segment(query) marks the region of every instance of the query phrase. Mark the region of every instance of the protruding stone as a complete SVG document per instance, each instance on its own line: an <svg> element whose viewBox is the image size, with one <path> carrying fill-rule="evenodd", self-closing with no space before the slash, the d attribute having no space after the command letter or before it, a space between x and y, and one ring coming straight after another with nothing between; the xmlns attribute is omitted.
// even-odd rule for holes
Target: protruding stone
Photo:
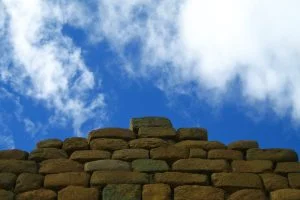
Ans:
<svg viewBox="0 0 300 200"><path fill-rule="evenodd" d="M172 124L170 120L166 118L162 117L143 117L139 118L132 118L130 121L130 125L129 129L135 132L136 133L138 133L139 128L144 127L167 127L172 128Z"/></svg>
<svg viewBox="0 0 300 200"><path fill-rule="evenodd" d="M159 159L169 161L174 161L180 159L188 158L189 156L189 151L187 148L183 147L178 147L173 145L170 145L166 146L160 147L153 149L151 149L150 153L150 157L153 159Z"/></svg>
<svg viewBox="0 0 300 200"><path fill-rule="evenodd" d="M259 145L257 141L251 140L238 140L240 141L235 141L231 143L229 143L227 147L229 148L227 149L231 149L243 151L254 148L259 148Z"/></svg>
<svg viewBox="0 0 300 200"><path fill-rule="evenodd" d="M61 148L63 143L60 139L45 139L47 140L43 140L37 143L37 148Z"/></svg>
<svg viewBox="0 0 300 200"><path fill-rule="evenodd" d="M0 189L0 199L3 200L14 200L14 193L13 192L2 189Z"/></svg>
<svg viewBox="0 0 300 200"><path fill-rule="evenodd" d="M267 200L267 198L263 191L262 190L252 189L243 189L236 192L235 192L229 196L228 200Z"/></svg>
<svg viewBox="0 0 300 200"><path fill-rule="evenodd" d="M58 200L75 200L73 199L80 200L96 200L100 199L99 196L99 192L97 188L86 188L79 186L69 186L63 189L58 192Z"/></svg>
<svg viewBox="0 0 300 200"><path fill-rule="evenodd" d="M119 160L96 160L98 161L93 161L85 163L84 168L84 169L86 172L99 171L130 171L130 164L127 162Z"/></svg>
<svg viewBox="0 0 300 200"><path fill-rule="evenodd" d="M39 174L25 173L23 173L19 175L16 181L16 185L14 191L16 193L27 192L25 191L35 190L40 188L43 186L44 176L43 176Z"/></svg>
<svg viewBox="0 0 300 200"><path fill-rule="evenodd" d="M224 200L225 198L225 192L221 189L208 186L188 185L184 185L186 186L179 186L174 189L174 200L205 200Z"/></svg>
<svg viewBox="0 0 300 200"><path fill-rule="evenodd" d="M188 148L201 148L205 150L218 149L226 149L226 147L223 143L216 141L208 141L190 140L186 140L179 142L174 145Z"/></svg>
<svg viewBox="0 0 300 200"><path fill-rule="evenodd" d="M135 139L130 141L129 144L130 148L137 148L150 149L159 147L168 145L168 142L162 139L158 138L138 138L140 139Z"/></svg>
<svg viewBox="0 0 300 200"><path fill-rule="evenodd" d="M103 138L99 138L97 139L93 139L90 143L90 148L93 150L105 150L112 151L122 149L127 149L128 147L128 145L126 141L122 139L117 139Z"/></svg>
<svg viewBox="0 0 300 200"><path fill-rule="evenodd" d="M82 172L65 172L67 173L49 174L45 176L44 185L45 188L53 189L57 190L70 185L88 187L90 179L90 175L88 173Z"/></svg>
<svg viewBox="0 0 300 200"><path fill-rule="evenodd" d="M141 127L140 129L139 127L138 136L141 138L166 138L164 139L171 138L175 138L176 134L176 133L175 129L167 127Z"/></svg>
<svg viewBox="0 0 300 200"><path fill-rule="evenodd" d="M41 162L40 166L39 173L44 174L51 174L67 172L79 172L83 171L83 165L75 161L67 159L51 159Z"/></svg>
<svg viewBox="0 0 300 200"><path fill-rule="evenodd" d="M288 179L286 177L278 175L279 174L271 173L262 173L264 174L259 174L263 182L265 189L266 190L270 192L275 190L287 188L289 187L288 183Z"/></svg>
<svg viewBox="0 0 300 200"><path fill-rule="evenodd" d="M177 136L178 140L201 140L208 141L207 130L203 128L179 128L177 131Z"/></svg>
<svg viewBox="0 0 300 200"><path fill-rule="evenodd" d="M62 147L69 155L75 151L80 150L88 150L89 148L89 146L86 138L78 137L71 137L73 138L68 138L64 140Z"/></svg>
<svg viewBox="0 0 300 200"><path fill-rule="evenodd" d="M123 149L121 150L117 150L113 152L112 159L120 160L131 161L137 159L148 159L149 157L149 151L144 149Z"/></svg>
<svg viewBox="0 0 300 200"><path fill-rule="evenodd" d="M300 189L300 173L289 173L288 176L289 184L292 188L299 189Z"/></svg>
<svg viewBox="0 0 300 200"><path fill-rule="evenodd" d="M204 150L200 148L191 148L190 151L189 157L192 158L199 158L206 159L207 157L207 151Z"/></svg>
<svg viewBox="0 0 300 200"><path fill-rule="evenodd" d="M147 184L143 186L142 199L145 200L171 200L171 189L169 185L165 184Z"/></svg>
<svg viewBox="0 0 300 200"><path fill-rule="evenodd" d="M0 189L10 190L14 188L17 177L15 174L11 173L0 173Z"/></svg>
<svg viewBox="0 0 300 200"><path fill-rule="evenodd" d="M26 160L28 156L28 153L25 151L24 151L17 149L12 149L8 150L0 150L0 160L6 160L10 159L17 160Z"/></svg>
<svg viewBox="0 0 300 200"><path fill-rule="evenodd" d="M298 189L279 189L281 190L277 190L270 193L270 200L299 200L300 198L300 190Z"/></svg>
<svg viewBox="0 0 300 200"><path fill-rule="evenodd" d="M94 139L101 138L113 138L118 139L131 140L136 138L135 133L128 129L120 128L100 128L102 129L97 129L90 132L88 138L88 140L89 142Z"/></svg>
<svg viewBox="0 0 300 200"><path fill-rule="evenodd" d="M255 173L272 172L273 170L273 165L272 161L268 160L247 160L249 161L243 160L233 160L231 164L233 173L234 172L244 172Z"/></svg>
<svg viewBox="0 0 300 200"><path fill-rule="evenodd" d="M9 172L17 174L28 172L29 173L36 173L37 171L37 165L34 161L16 160L0 160L0 172Z"/></svg>
<svg viewBox="0 0 300 200"><path fill-rule="evenodd" d="M188 159L182 159L177 161L173 163L172 168L173 171L192 172L221 172L228 171L229 169L229 165L227 161L223 160L213 160L194 158L190 158Z"/></svg>
<svg viewBox="0 0 300 200"><path fill-rule="evenodd" d="M293 162L298 161L298 157L296 152L294 150L288 149L270 148L272 149L248 149L247 152L247 160L269 160L277 162Z"/></svg>
<svg viewBox="0 0 300 200"><path fill-rule="evenodd" d="M162 173L156 173L154 177L154 181L157 183L163 183L168 184L173 186L184 185L193 185L191 184L200 185L208 185L208 179L207 175L201 174L184 173L178 172L166 172Z"/></svg>
<svg viewBox="0 0 300 200"><path fill-rule="evenodd" d="M33 160L37 162L40 162L44 160L50 159L67 158L68 158L68 156L66 152L64 150L55 148L39 148L32 151L29 156L29 160Z"/></svg>
<svg viewBox="0 0 300 200"><path fill-rule="evenodd" d="M106 159L110 159L111 155L111 153L107 151L99 150L78 150L80 151L76 151L71 154L70 159L78 162L83 163L97 160Z"/></svg>
<svg viewBox="0 0 300 200"><path fill-rule="evenodd" d="M16 200L55 200L57 199L57 195L54 191L46 189L39 189L37 190L29 191L22 193L21 193L16 196Z"/></svg>
<svg viewBox="0 0 300 200"><path fill-rule="evenodd" d="M169 169L169 167L165 160L161 160L143 159L137 159L132 162L132 167L134 171L147 172L159 172L168 171Z"/></svg>
<svg viewBox="0 0 300 200"><path fill-rule="evenodd" d="M119 199L126 200L140 200L141 198L141 185L133 184L108 184L103 190L103 200L115 200Z"/></svg>
<svg viewBox="0 0 300 200"><path fill-rule="evenodd" d="M243 153L240 151L228 149L213 149L208 152L208 159L218 159L235 160L242 160L243 158Z"/></svg>
<svg viewBox="0 0 300 200"><path fill-rule="evenodd" d="M92 175L90 181L90 185L93 186L102 186L108 184L120 184L124 183L129 184L145 184L149 183L149 178L147 174L145 173L136 172L124 171L94 171Z"/></svg>
<svg viewBox="0 0 300 200"><path fill-rule="evenodd" d="M300 173L300 162L280 162L282 163L277 163L275 170L276 173Z"/></svg>

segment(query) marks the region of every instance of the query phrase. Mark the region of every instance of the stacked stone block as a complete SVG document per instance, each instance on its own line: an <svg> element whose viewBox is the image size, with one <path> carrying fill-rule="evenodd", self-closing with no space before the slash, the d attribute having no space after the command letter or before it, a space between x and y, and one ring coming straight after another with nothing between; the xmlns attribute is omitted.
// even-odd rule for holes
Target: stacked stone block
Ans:
<svg viewBox="0 0 300 200"><path fill-rule="evenodd" d="M184 128L174 129L169 119L158 117L131 118L129 129L117 128L104 128L91 131L87 138L76 137L68 138L63 141L56 139L50 139L39 142L34 150L30 153L20 150L0 150L0 200L6 200L137 200L278 200L300 200L300 165L297 154L292 149L260 149L256 141L247 140L237 141L226 145L217 141L209 141L206 128Z"/></svg>

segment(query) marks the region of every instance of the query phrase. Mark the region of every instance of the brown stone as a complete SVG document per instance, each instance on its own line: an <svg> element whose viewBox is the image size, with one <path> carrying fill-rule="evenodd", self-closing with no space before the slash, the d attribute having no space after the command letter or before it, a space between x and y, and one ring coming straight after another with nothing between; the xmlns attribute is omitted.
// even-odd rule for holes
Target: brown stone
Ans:
<svg viewBox="0 0 300 200"><path fill-rule="evenodd" d="M289 173L288 176L289 184L292 188L299 189L300 189L300 173Z"/></svg>
<svg viewBox="0 0 300 200"><path fill-rule="evenodd" d="M120 128L100 128L102 129L97 129L90 132L88 138L88 140L89 142L94 139L99 138L111 138L129 140L134 139L136 138L135 133L128 129Z"/></svg>
<svg viewBox="0 0 300 200"><path fill-rule="evenodd" d="M93 139L90 143L90 148L93 150L105 150L112 151L122 149L127 149L128 147L128 145L126 141L122 139L118 139L104 138L99 138L97 139Z"/></svg>
<svg viewBox="0 0 300 200"><path fill-rule="evenodd" d="M25 173L23 173L19 175L16 181L16 185L14 191L16 193L27 192L25 191L35 190L40 188L43 186L44 176L43 176L39 174Z"/></svg>
<svg viewBox="0 0 300 200"><path fill-rule="evenodd" d="M300 162L280 162L282 163L277 163L275 170L276 173L300 173Z"/></svg>
<svg viewBox="0 0 300 200"><path fill-rule="evenodd" d="M79 172L83 171L83 165L75 161L67 159L51 159L41 162L40 166L39 173L44 174L51 174L67 172Z"/></svg>
<svg viewBox="0 0 300 200"><path fill-rule="evenodd" d="M211 175L211 179L214 186L217 187L221 188L229 192L234 192L241 189L262 189L263 185L261 181L259 176L257 174L249 173L230 173L222 172L220 173L214 173Z"/></svg>
<svg viewBox="0 0 300 200"><path fill-rule="evenodd" d="M226 146L224 144L217 141L208 141L190 140L186 140L179 142L174 145L188 148L201 148L205 150L218 149L226 149Z"/></svg>
<svg viewBox="0 0 300 200"><path fill-rule="evenodd" d="M70 185L88 187L90 179L90 175L88 173L82 172L65 172L67 173L49 174L45 176L44 185L45 188L53 189L57 190Z"/></svg>
<svg viewBox="0 0 300 200"><path fill-rule="evenodd" d="M99 196L99 192L97 188L86 188L78 186L69 186L63 189L58 192L58 200L94 200L98 200L100 195Z"/></svg>
<svg viewBox="0 0 300 200"><path fill-rule="evenodd" d="M0 199L3 200L14 200L14 193L13 192L2 189L0 189Z"/></svg>
<svg viewBox="0 0 300 200"><path fill-rule="evenodd" d="M190 151L189 157L192 158L199 158L206 159L207 157L207 151L204 150L200 148L191 148Z"/></svg>
<svg viewBox="0 0 300 200"><path fill-rule="evenodd" d="M201 174L184 173L178 172L166 172L162 173L156 173L154 177L154 181L157 183L163 183L168 184L173 186L184 185L188 185L192 184L199 185L208 185L208 179L207 175Z"/></svg>
<svg viewBox="0 0 300 200"><path fill-rule="evenodd" d="M159 172L168 171L169 169L169 167L165 160L161 160L143 159L137 159L132 162L132 168L134 171L147 172Z"/></svg>
<svg viewBox="0 0 300 200"><path fill-rule="evenodd" d="M263 191L262 190L252 189L242 189L244 190L240 190L236 192L235 192L229 196L228 200L267 200L267 198Z"/></svg>
<svg viewBox="0 0 300 200"><path fill-rule="evenodd" d="M87 150L89 149L89 145L86 138L78 137L71 137L73 138L68 138L64 140L62 147L69 155L75 151L78 150Z"/></svg>
<svg viewBox="0 0 300 200"><path fill-rule="evenodd" d="M142 199L145 200L171 200L171 189L169 185L163 184L147 184L143 186Z"/></svg>
<svg viewBox="0 0 300 200"><path fill-rule="evenodd" d="M246 156L247 160L269 160L277 162L291 162L298 161L298 157L296 152L290 149L281 149L277 148L265 149L257 149L253 148L255 149L249 149L247 150L247 154Z"/></svg>
<svg viewBox="0 0 300 200"><path fill-rule="evenodd" d="M14 188L17 177L15 174L11 173L0 173L0 189L10 190Z"/></svg>
<svg viewBox="0 0 300 200"><path fill-rule="evenodd" d="M130 164L127 162L119 160L96 160L98 161L93 161L85 163L84 168L84 169L86 172L99 171L130 171Z"/></svg>
<svg viewBox="0 0 300 200"><path fill-rule="evenodd" d="M277 190L270 193L270 200L299 200L300 198L300 190L298 189L279 189L281 190Z"/></svg>
<svg viewBox="0 0 300 200"><path fill-rule="evenodd" d="M164 139L171 138L175 138L176 134L176 133L175 129L167 127L141 127L140 129L139 127L138 136L141 138L166 138Z"/></svg>
<svg viewBox="0 0 300 200"><path fill-rule="evenodd" d="M278 175L279 174L269 173L262 173L264 174L259 174L263 182L265 189L266 190L270 192L275 190L287 188L289 187L288 184L288 179L286 177Z"/></svg>
<svg viewBox="0 0 300 200"><path fill-rule="evenodd" d="M57 195L54 191L46 189L39 189L37 190L29 191L22 193L21 193L16 196L16 200L55 200L57 199Z"/></svg>
<svg viewBox="0 0 300 200"><path fill-rule="evenodd" d="M29 156L29 160L33 160L37 162L40 162L44 160L51 159L64 158L68 158L68 156L66 152L64 150L55 148L39 148L32 151Z"/></svg>
<svg viewBox="0 0 300 200"><path fill-rule="evenodd" d="M184 185L186 186L179 186L174 189L174 200L224 200L225 196L225 192L221 189L208 186L188 185Z"/></svg>
<svg viewBox="0 0 300 200"><path fill-rule="evenodd" d="M37 143L37 148L61 148L63 143L61 140L57 139L45 139L47 140L43 140Z"/></svg>
<svg viewBox="0 0 300 200"><path fill-rule="evenodd" d="M28 153L25 151L24 151L17 149L12 149L10 150L0 150L0 160L2 159L6 160L10 159L17 160L26 160L28 156Z"/></svg>
<svg viewBox="0 0 300 200"><path fill-rule="evenodd" d="M101 186L107 184L145 184L149 183L149 178L147 174L145 173L136 172L124 171L94 171L92 175L90 181L90 185L93 186Z"/></svg>
<svg viewBox="0 0 300 200"><path fill-rule="evenodd" d="M135 132L136 133L138 133L139 128L144 127L167 127L172 128L172 124L170 120L166 118L162 117L144 117L140 118L132 118L130 121L130 125L129 129Z"/></svg>
<svg viewBox="0 0 300 200"><path fill-rule="evenodd" d="M208 141L207 130L203 128L179 128L177 131L177 136L178 140L203 140Z"/></svg>
<svg viewBox="0 0 300 200"><path fill-rule="evenodd" d="M213 149L208 152L208 159L218 159L235 160L242 160L243 158L243 153L239 151L235 150L227 149Z"/></svg>
<svg viewBox="0 0 300 200"><path fill-rule="evenodd" d="M97 160L106 159L110 159L111 155L111 153L107 151L99 150L78 150L80 151L76 151L71 154L70 159L78 162L83 163Z"/></svg>
<svg viewBox="0 0 300 200"><path fill-rule="evenodd" d="M37 171L37 165L34 161L16 160L0 160L0 172L9 172L13 173L18 174L25 172L32 173L36 173Z"/></svg>
<svg viewBox="0 0 300 200"><path fill-rule="evenodd" d="M168 145L168 142L162 139L158 138L138 138L140 139L135 139L130 141L129 144L130 148L137 148L150 149Z"/></svg>
<svg viewBox="0 0 300 200"><path fill-rule="evenodd" d="M223 160L212 160L196 158L190 158L188 159L182 159L177 161L173 163L172 168L173 171L193 172L219 172L228 171L229 169L229 165L227 161Z"/></svg>
<svg viewBox="0 0 300 200"><path fill-rule="evenodd" d="M148 159L149 157L149 150L141 149L123 149L121 150L117 150L113 152L112 159L120 160L131 161L137 159Z"/></svg>
<svg viewBox="0 0 300 200"><path fill-rule="evenodd" d="M255 173L272 172L273 170L273 165L272 161L268 160L248 160L250 161L242 160L233 160L231 164L233 173L234 172L244 172Z"/></svg>
<svg viewBox="0 0 300 200"><path fill-rule="evenodd" d="M259 148L259 143L258 145L257 141L251 140L238 140L240 141L235 141L231 143L230 143L227 145L228 149L240 150L243 151L254 148Z"/></svg>
<svg viewBox="0 0 300 200"><path fill-rule="evenodd" d="M188 158L189 156L189 151L187 148L183 147L177 147L173 145L170 145L161 147L151 149L150 153L150 157L153 159L158 159L170 161L174 161L180 159Z"/></svg>
<svg viewBox="0 0 300 200"><path fill-rule="evenodd" d="M135 184L109 184L102 190L102 194L103 200L141 200L141 193L142 193L141 189L141 185Z"/></svg>

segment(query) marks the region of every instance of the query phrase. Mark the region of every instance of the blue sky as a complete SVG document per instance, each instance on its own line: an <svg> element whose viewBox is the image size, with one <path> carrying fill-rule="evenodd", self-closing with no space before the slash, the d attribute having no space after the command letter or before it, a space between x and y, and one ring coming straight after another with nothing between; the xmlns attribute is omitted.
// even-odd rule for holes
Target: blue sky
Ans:
<svg viewBox="0 0 300 200"><path fill-rule="evenodd" d="M178 1L168 0L161 1L139 0L124 1L118 0L103 0L79 1L54 0L50 1L30 0L25 2L20 0L0 0L0 149L15 148L31 151L39 140L47 138L58 138L63 139L74 136L86 136L90 130L101 127L128 127L130 118L142 116L165 116L171 120L175 128L186 127L203 127L208 129L210 140L217 140L227 144L232 141L244 139L258 140L261 148L291 148L300 153L300 136L299 132L300 116L300 17L298 11L300 2L295 0L285 1L240 1L234 0L222 1L182 0Z"/></svg>

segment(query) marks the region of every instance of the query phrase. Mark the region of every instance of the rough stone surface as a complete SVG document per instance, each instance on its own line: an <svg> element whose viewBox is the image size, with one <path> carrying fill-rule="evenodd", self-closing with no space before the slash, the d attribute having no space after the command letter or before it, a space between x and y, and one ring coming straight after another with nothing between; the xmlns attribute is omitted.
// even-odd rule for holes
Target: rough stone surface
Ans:
<svg viewBox="0 0 300 200"><path fill-rule="evenodd" d="M208 159L218 159L235 160L242 160L243 158L243 153L240 151L228 149L213 149L208 152Z"/></svg>
<svg viewBox="0 0 300 200"><path fill-rule="evenodd" d="M90 143L90 148L93 150L105 150L112 151L122 149L127 149L128 147L128 145L126 141L122 139L118 139L104 138L99 138L97 139L93 139Z"/></svg>
<svg viewBox="0 0 300 200"><path fill-rule="evenodd" d="M139 127L138 136L141 138L175 138L176 134L176 133L175 129L166 127L141 127L140 129Z"/></svg>
<svg viewBox="0 0 300 200"><path fill-rule="evenodd" d="M273 165L272 161L266 160L248 160L250 161L242 160L233 160L231 164L233 173L234 172L244 172L255 173L272 172L273 170Z"/></svg>
<svg viewBox="0 0 300 200"><path fill-rule="evenodd" d="M199 158L206 159L207 157L207 151L204 150L200 148L191 148L190 150L189 157L192 158Z"/></svg>
<svg viewBox="0 0 300 200"><path fill-rule="evenodd" d="M170 120L166 118L162 117L144 117L140 118L132 118L130 121L130 125L129 129L135 132L136 133L138 133L139 128L144 127L167 127L172 128L172 124Z"/></svg>
<svg viewBox="0 0 300 200"><path fill-rule="evenodd" d="M277 163L275 170L276 173L300 173L300 162L284 162L280 163Z"/></svg>
<svg viewBox="0 0 300 200"><path fill-rule="evenodd" d="M207 131L205 128L179 128L177 131L177 139L180 140L203 140L207 141L208 140Z"/></svg>
<svg viewBox="0 0 300 200"><path fill-rule="evenodd" d="M10 190L14 187L17 177L15 174L11 173L0 173L0 189Z"/></svg>
<svg viewBox="0 0 300 200"><path fill-rule="evenodd" d="M63 189L58 192L58 200L95 200L99 200L99 193L98 189L94 188L86 188L78 186L69 186Z"/></svg>
<svg viewBox="0 0 300 200"><path fill-rule="evenodd" d="M189 151L187 148L183 147L177 147L173 145L170 145L166 146L160 147L153 149L151 149L150 152L150 157L153 159L157 159L169 161L174 161L180 159L188 158L189 156Z"/></svg>
<svg viewBox="0 0 300 200"><path fill-rule="evenodd" d="M83 163L98 160L105 159L109 159L111 157L111 153L107 151L99 150L78 150L80 151L76 151L71 154L70 159L78 162Z"/></svg>
<svg viewBox="0 0 300 200"><path fill-rule="evenodd" d="M259 143L258 145L257 141L251 140L238 140L240 141L235 141L231 143L230 143L227 145L228 149L240 150L243 151L253 148L259 148Z"/></svg>
<svg viewBox="0 0 300 200"><path fill-rule="evenodd" d="M228 171L229 169L229 165L227 161L223 160L213 160L194 158L191 158L187 159L182 159L177 161L173 163L172 168L172 170L176 171L197 172L219 172Z"/></svg>
<svg viewBox="0 0 300 200"><path fill-rule="evenodd" d="M262 189L263 185L260 178L257 174L249 173L226 173L223 172L219 173L213 173L211 176L211 180L214 186L217 187L222 188L227 191L229 192L233 192L240 189L246 189L244 188L255 189Z"/></svg>
<svg viewBox="0 0 300 200"><path fill-rule="evenodd" d="M78 150L87 150L89 149L89 145L86 138L78 137L71 137L73 138L68 138L64 140L62 147L69 155L75 151Z"/></svg>
<svg viewBox="0 0 300 200"><path fill-rule="evenodd" d="M174 189L174 200L224 200L225 192L221 189L208 186L186 185L187 186L179 186Z"/></svg>
<svg viewBox="0 0 300 200"><path fill-rule="evenodd" d="M2 189L0 189L0 199L3 200L14 200L14 193L13 192Z"/></svg>
<svg viewBox="0 0 300 200"><path fill-rule="evenodd" d="M84 168L84 169L86 172L99 171L130 171L130 164L127 162L119 160L96 160L98 161L93 161L85 163Z"/></svg>
<svg viewBox="0 0 300 200"><path fill-rule="evenodd" d="M246 156L247 160L269 160L277 162L291 162L298 161L298 157L296 152L290 149L282 149L278 148L266 149L257 149L253 148L255 149L249 149L247 150L247 154Z"/></svg>
<svg viewBox="0 0 300 200"><path fill-rule="evenodd" d="M168 142L162 139L158 138L138 138L140 139L135 139L130 141L129 144L130 148L137 148L150 149L159 147L168 145Z"/></svg>
<svg viewBox="0 0 300 200"><path fill-rule="evenodd" d="M278 175L279 174L269 173L262 173L264 174L259 174L263 182L266 191L272 191L280 189L288 188L288 179L286 177Z"/></svg>
<svg viewBox="0 0 300 200"><path fill-rule="evenodd" d="M28 156L28 153L25 151L17 149L13 149L9 150L0 150L0 159L4 159L5 160L9 159L20 160L26 160Z"/></svg>
<svg viewBox="0 0 300 200"><path fill-rule="evenodd" d="M147 184L143 186L142 197L143 200L170 200L171 198L171 189L169 185L165 184Z"/></svg>
<svg viewBox="0 0 300 200"><path fill-rule="evenodd" d="M141 185L133 184L108 184L103 190L103 200L116 200L120 199L125 200L140 200L141 198Z"/></svg>
<svg viewBox="0 0 300 200"><path fill-rule="evenodd" d="M240 190L236 192L235 192L229 196L228 200L267 200L267 198L265 194L262 190L252 189L242 189L244 190Z"/></svg>
<svg viewBox="0 0 300 200"><path fill-rule="evenodd" d="M23 173L19 175L16 181L16 185L14 191L16 193L27 192L25 191L35 190L40 188L43 186L44 176L43 176L39 174L25 173Z"/></svg>
<svg viewBox="0 0 300 200"><path fill-rule="evenodd" d="M61 140L57 139L48 139L41 141L37 143L37 148L61 148L63 143Z"/></svg>
<svg viewBox="0 0 300 200"><path fill-rule="evenodd" d="M300 189L300 173L289 173L288 176L289 184L292 188L299 189Z"/></svg>
<svg viewBox="0 0 300 200"><path fill-rule="evenodd" d="M44 174L51 174L67 172L78 172L83 171L83 165L75 161L67 159L51 159L41 162L40 166L39 173Z"/></svg>
<svg viewBox="0 0 300 200"><path fill-rule="evenodd" d="M298 189L279 189L281 190L277 190L270 193L270 200L299 200L300 198L300 190Z"/></svg>
<svg viewBox="0 0 300 200"><path fill-rule="evenodd" d="M55 148L39 148L32 151L29 156L29 160L33 160L37 162L40 162L44 160L51 159L64 158L68 158L68 156L66 152L64 150Z"/></svg>
<svg viewBox="0 0 300 200"><path fill-rule="evenodd" d="M113 152L112 159L128 161L131 161L137 159L148 159L149 157L149 150L141 149L123 149L121 150L117 150Z"/></svg>
<svg viewBox="0 0 300 200"><path fill-rule="evenodd" d="M45 176L44 185L45 188L54 189L60 189L67 186L71 185L78 186L88 187L90 179L90 175L88 173L82 172L68 172L64 173L54 174L49 174Z"/></svg>
<svg viewBox="0 0 300 200"><path fill-rule="evenodd" d="M218 149L225 149L226 147L223 143L216 141L207 141L189 140L186 140L179 142L174 145L183 147L192 148L201 148L205 150Z"/></svg>
<svg viewBox="0 0 300 200"><path fill-rule="evenodd" d="M37 173L37 165L34 161L16 160L0 160L0 172L8 172L18 174L25 172L32 173Z"/></svg>
<svg viewBox="0 0 300 200"><path fill-rule="evenodd" d="M46 189L39 189L37 190L29 191L16 195L16 200L55 200L57 199L57 195L54 191Z"/></svg>
<svg viewBox="0 0 300 200"><path fill-rule="evenodd" d="M168 171L169 169L169 167L165 160L161 160L143 159L137 159L132 162L132 168L134 171L147 172L159 172Z"/></svg>
<svg viewBox="0 0 300 200"><path fill-rule="evenodd" d="M208 176L203 174L182 173L180 172L166 172L164 173L156 173L154 177L154 181L157 183L163 183L168 184L173 186L184 185L188 185L192 184L199 185L208 185Z"/></svg>
<svg viewBox="0 0 300 200"><path fill-rule="evenodd" d="M90 181L91 186L99 186L107 184L120 184L124 183L129 184L145 184L149 183L149 176L145 173L136 172L116 171L112 172L108 171L105 172L101 171L94 171L92 175Z"/></svg>
<svg viewBox="0 0 300 200"><path fill-rule="evenodd" d="M99 138L113 138L118 139L131 140L136 138L135 133L128 129L120 128L100 128L102 129L97 129L90 132L88 136L88 140L89 142L94 139Z"/></svg>

